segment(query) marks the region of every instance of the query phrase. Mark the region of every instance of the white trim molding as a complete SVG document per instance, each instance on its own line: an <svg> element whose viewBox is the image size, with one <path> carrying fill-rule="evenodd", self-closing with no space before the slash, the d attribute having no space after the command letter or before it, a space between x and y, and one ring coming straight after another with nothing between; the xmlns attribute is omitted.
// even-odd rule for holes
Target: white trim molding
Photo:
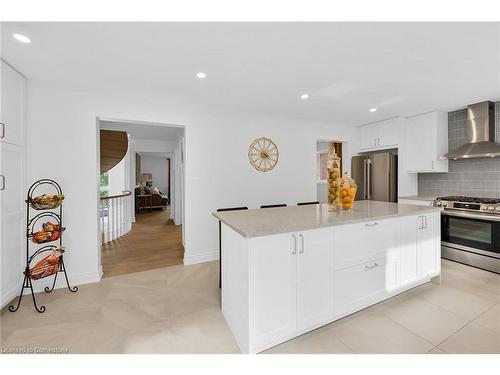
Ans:
<svg viewBox="0 0 500 375"><path fill-rule="evenodd" d="M209 251L211 252L206 252L194 255L188 256L185 253L183 261L184 265L189 265L201 263L218 260L219 259L219 255L218 251Z"/></svg>

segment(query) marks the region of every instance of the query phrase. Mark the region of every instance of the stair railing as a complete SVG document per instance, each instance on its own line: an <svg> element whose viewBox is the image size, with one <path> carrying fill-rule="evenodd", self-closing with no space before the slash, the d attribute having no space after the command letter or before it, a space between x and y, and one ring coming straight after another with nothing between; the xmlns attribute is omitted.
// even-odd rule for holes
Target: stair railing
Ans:
<svg viewBox="0 0 500 375"><path fill-rule="evenodd" d="M120 237L127 233L132 228L132 210L133 206L132 195L130 191L124 191L120 194L113 195L100 198L100 218L101 238L102 244L111 241Z"/></svg>

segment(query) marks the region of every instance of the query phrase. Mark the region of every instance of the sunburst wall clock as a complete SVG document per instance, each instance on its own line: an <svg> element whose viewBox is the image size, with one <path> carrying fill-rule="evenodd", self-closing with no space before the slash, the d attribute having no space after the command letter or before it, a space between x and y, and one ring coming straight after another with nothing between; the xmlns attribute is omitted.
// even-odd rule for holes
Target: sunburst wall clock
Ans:
<svg viewBox="0 0 500 375"><path fill-rule="evenodd" d="M270 139L265 137L261 137L254 140L251 144L249 148L248 155L251 165L257 170L263 172L267 172L273 169L277 165L279 157L279 152L277 147L275 143Z"/></svg>

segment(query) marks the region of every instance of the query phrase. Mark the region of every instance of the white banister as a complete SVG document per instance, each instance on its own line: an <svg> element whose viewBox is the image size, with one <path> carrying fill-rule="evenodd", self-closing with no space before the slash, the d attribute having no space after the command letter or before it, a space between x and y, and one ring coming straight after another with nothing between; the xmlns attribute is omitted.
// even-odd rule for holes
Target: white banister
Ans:
<svg viewBox="0 0 500 375"><path fill-rule="evenodd" d="M132 224L132 220L130 208L133 204L132 200L133 196L130 191L125 191L121 194L113 195L106 197L101 197L100 202L100 217L101 239L103 244L120 237L130 231Z"/></svg>

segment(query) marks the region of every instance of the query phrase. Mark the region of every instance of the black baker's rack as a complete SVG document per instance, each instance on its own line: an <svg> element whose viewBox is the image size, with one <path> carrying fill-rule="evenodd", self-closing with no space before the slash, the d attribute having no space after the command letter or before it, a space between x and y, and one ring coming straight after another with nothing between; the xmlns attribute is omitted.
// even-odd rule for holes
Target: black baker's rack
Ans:
<svg viewBox="0 0 500 375"><path fill-rule="evenodd" d="M26 266L24 272L24 278L20 294L16 306L12 305L9 306L9 311L14 312L18 310L23 296L24 289L30 289L35 310L40 313L45 312L46 307L42 305L38 307L36 300L32 282L33 281L30 277L30 265L39 255L53 251L60 251L61 253L59 260L58 270L53 274L54 276L52 287L45 287L44 290L47 293L53 292L55 286L58 274L62 272L65 278L68 290L74 293L78 291L78 286L71 287L68 278L63 258L62 240L64 231L63 226L63 205L62 203L57 207L53 209L48 208L42 210L33 208L30 203L34 195L35 190L42 186L49 186L56 190L56 194L62 195L62 190L59 184L53 180L49 179L40 179L31 185L28 190L26 202L27 206L26 235ZM56 221L60 228L60 235L58 241L60 246L52 245L39 244L43 245L31 254L30 247L30 240L33 236L35 232L35 227L41 218L50 218ZM32 217L31 211L42 211Z"/></svg>

